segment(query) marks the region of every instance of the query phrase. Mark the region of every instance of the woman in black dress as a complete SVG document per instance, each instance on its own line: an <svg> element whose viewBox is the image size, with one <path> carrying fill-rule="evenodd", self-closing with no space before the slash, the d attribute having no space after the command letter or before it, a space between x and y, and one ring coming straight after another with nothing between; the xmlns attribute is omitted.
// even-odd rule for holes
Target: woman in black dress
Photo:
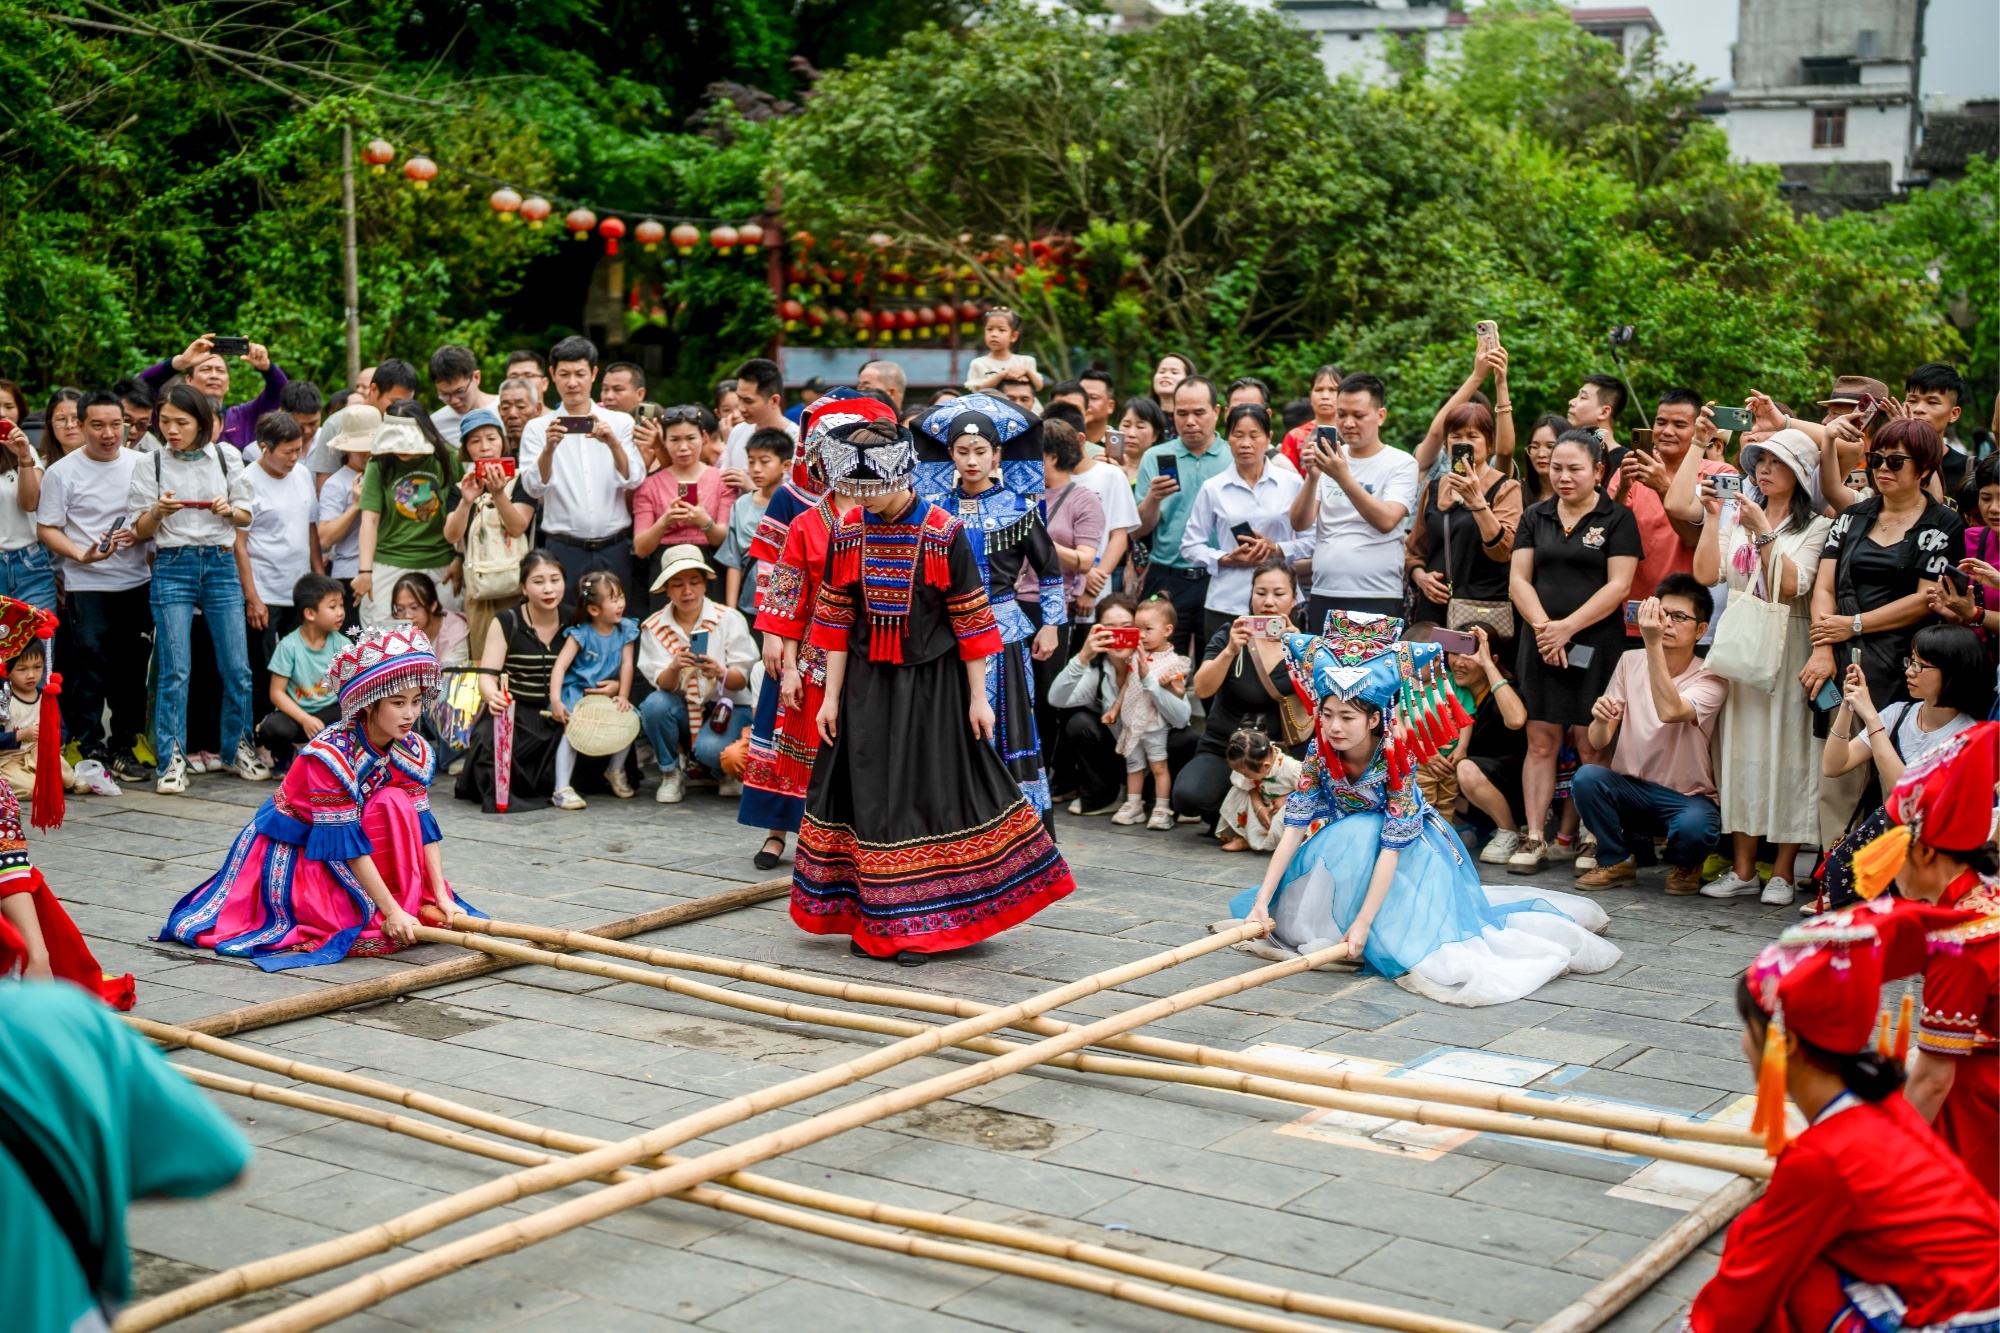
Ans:
<svg viewBox="0 0 2000 1333"><path fill-rule="evenodd" d="M1509 868L1526 873L1539 869L1546 858L1545 823L1555 793L1557 760L1566 730L1585 762L1594 762L1586 734L1594 701L1603 694L1626 643L1622 613L1642 551L1638 528L1631 511L1598 489L1602 448L1593 433L1574 429L1561 436L1550 454L1550 475L1556 497L1528 507L1516 534L1511 566L1511 596L1522 623L1516 659L1516 682L1528 714L1528 754L1522 777L1525 829Z"/></svg>
<svg viewBox="0 0 2000 1333"><path fill-rule="evenodd" d="M1212 829L1230 787L1231 769L1225 756L1230 736L1245 727L1261 730L1293 758L1303 758L1311 720L1311 705L1300 702L1291 677L1282 640L1252 635L1251 617L1276 616L1289 623L1299 598L1295 574L1287 560L1275 559L1254 570L1248 613L1219 630L1208 642L1202 664L1193 676L1192 687L1206 710L1206 725L1194 756L1174 778L1171 801L1178 816L1197 818ZM1281 709L1289 707L1300 741L1287 746Z"/></svg>
<svg viewBox="0 0 2000 1333"><path fill-rule="evenodd" d="M1964 548L1964 523L1953 509L1928 495L1923 485L1943 459L1943 441L1927 422L1901 419L1884 425L1876 434L1866 458L1875 493L1845 509L1834 521L1821 557L1812 595L1812 653L1800 681L1814 694L1831 678L1837 685L1848 664L1858 659L1876 707L1909 699L1903 667L1916 631L1937 621L1927 604L1930 591Z"/></svg>
<svg viewBox="0 0 2000 1333"><path fill-rule="evenodd" d="M466 761L453 791L456 799L480 801L486 814L509 808L543 807L555 790L555 762L562 731L549 716L552 671L563 642L561 604L565 587L561 566L545 549L533 548L521 562L520 582L524 603L497 614L489 624L480 659L481 690L486 706L475 726ZM510 784L504 803L495 780L496 718L502 741L511 740ZM511 697L511 719L504 716Z"/></svg>
<svg viewBox="0 0 2000 1333"><path fill-rule="evenodd" d="M863 503L837 520L810 635L826 653L826 694L817 719L822 741L813 769L797 846L791 907L794 922L811 933L849 935L853 952L917 965L930 953L967 947L1032 915L1073 889L1073 879L1038 816L990 743L997 720L986 690L986 671L1003 644L973 550L960 521L909 489L915 454L910 432L892 423L868 420L830 429L820 451L832 488Z"/></svg>

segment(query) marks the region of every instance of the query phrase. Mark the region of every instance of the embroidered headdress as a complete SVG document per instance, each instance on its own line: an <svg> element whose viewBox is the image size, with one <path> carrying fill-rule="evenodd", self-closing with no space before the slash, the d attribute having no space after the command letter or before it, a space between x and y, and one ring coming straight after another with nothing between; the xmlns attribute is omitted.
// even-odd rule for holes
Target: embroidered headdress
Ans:
<svg viewBox="0 0 2000 1333"><path fill-rule="evenodd" d="M891 493L907 485L917 460L911 434L897 422L893 408L866 397L847 401L815 422L818 456L829 486L843 494L858 497Z"/></svg>
<svg viewBox="0 0 2000 1333"><path fill-rule="evenodd" d="M38 720L34 780L29 817L37 830L60 826L64 818L65 800L61 774L62 729L58 701L62 688L62 677L53 671L52 641L58 624L55 613L12 598L0 597L0 664L10 663L33 642L42 641L45 673Z"/></svg>
<svg viewBox="0 0 2000 1333"><path fill-rule="evenodd" d="M1403 621L1393 616L1338 610L1328 613L1322 635L1292 634L1284 642L1295 687L1317 708L1329 697L1359 702L1383 712L1384 756L1391 789L1401 791L1416 767L1434 757L1470 721L1445 675L1444 650L1435 643L1402 641Z"/></svg>
<svg viewBox="0 0 2000 1333"><path fill-rule="evenodd" d="M1872 898L1888 887L1902 867L1913 839L1943 851L1967 851L1984 845L1992 836L1997 780L2000 771L2000 723L1984 722L1962 731L1904 771L1883 804L1892 826L1853 856L1854 888L1864 898Z"/></svg>
<svg viewBox="0 0 2000 1333"><path fill-rule="evenodd" d="M820 449L829 432L837 425L847 425L879 415L893 416L893 411L877 400L852 388L839 387L828 391L806 408L801 417L801 433L790 476L791 483L805 495L816 498L828 489ZM872 404L867 408L859 407L863 403Z"/></svg>
<svg viewBox="0 0 2000 1333"><path fill-rule="evenodd" d="M916 438L919 459L917 472L919 493L934 501L950 491L956 483L951 455L951 444L964 435L976 435L989 441L998 457L998 485L1031 503L1045 491L1041 419L1003 398L985 393L971 393L934 407L919 420Z"/></svg>
<svg viewBox="0 0 2000 1333"><path fill-rule="evenodd" d="M1980 915L1896 898L1879 898L1787 928L1776 942L1761 949L1744 975L1752 997L1769 1020L1759 1072L1757 1110L1751 1128L1765 1135L1767 1149L1774 1157L1785 1145L1786 1030L1813 1046L1834 1054L1857 1054L1867 1049L1873 1034L1877 1050L1900 1061L1907 1050L1912 1006L1906 995L1894 1039L1880 1001L1882 984L1922 972L1930 954L1953 949L1953 930Z"/></svg>
<svg viewBox="0 0 2000 1333"><path fill-rule="evenodd" d="M408 624L399 623L388 628L365 628L359 640L337 654L328 670L328 678L337 690L342 719L350 719L378 700L412 686L431 692L439 680L439 664L428 636Z"/></svg>

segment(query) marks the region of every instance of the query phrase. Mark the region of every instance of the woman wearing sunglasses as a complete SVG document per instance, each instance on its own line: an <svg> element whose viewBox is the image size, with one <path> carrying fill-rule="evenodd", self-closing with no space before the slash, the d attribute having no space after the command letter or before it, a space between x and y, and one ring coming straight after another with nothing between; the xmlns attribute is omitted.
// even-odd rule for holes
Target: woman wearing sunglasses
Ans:
<svg viewBox="0 0 2000 1333"><path fill-rule="evenodd" d="M1811 636L1814 648L1800 681L1815 696L1827 681L1844 679L1846 665L1858 661L1871 698L1880 706L1910 698L1902 667L1917 629L1937 621L1929 606L1929 592L1963 548L1963 522L1954 510L1929 495L1924 484L1942 463L1942 439L1929 424L1908 419L1888 422L1877 432L1865 460L1874 494L1851 505L1833 521L1813 585Z"/></svg>

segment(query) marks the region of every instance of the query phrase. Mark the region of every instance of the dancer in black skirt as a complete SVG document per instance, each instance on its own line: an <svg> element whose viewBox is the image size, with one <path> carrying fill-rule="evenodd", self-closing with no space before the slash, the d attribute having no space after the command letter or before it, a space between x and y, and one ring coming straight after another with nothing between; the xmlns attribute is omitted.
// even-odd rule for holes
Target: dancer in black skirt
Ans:
<svg viewBox="0 0 2000 1333"><path fill-rule="evenodd" d="M970 544L957 519L913 494L908 481L916 458L908 430L871 420L831 432L821 452L833 489L862 498L835 526L811 635L827 654L827 687L818 720L823 743L814 766L796 853L791 911L795 922L812 933L850 935L854 951L916 966L927 954L966 947L1026 919L1075 887L1066 864L991 744L995 723L984 676L1002 642Z"/></svg>

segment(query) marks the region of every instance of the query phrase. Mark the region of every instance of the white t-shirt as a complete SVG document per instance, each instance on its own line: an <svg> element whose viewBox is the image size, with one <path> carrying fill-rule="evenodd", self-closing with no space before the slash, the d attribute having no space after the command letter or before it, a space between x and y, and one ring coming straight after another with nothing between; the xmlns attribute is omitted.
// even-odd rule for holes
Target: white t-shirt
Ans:
<svg viewBox="0 0 2000 1333"><path fill-rule="evenodd" d="M747 443L760 427L746 421L732 428L717 466L723 469L747 469ZM800 427L788 419L783 419L780 424L796 444L800 437Z"/></svg>
<svg viewBox="0 0 2000 1333"><path fill-rule="evenodd" d="M246 532L246 552L258 598L270 606L291 606L296 582L311 570L311 528L319 508L310 468L296 464L284 478L275 477L257 462L245 468L253 498L253 520Z"/></svg>
<svg viewBox="0 0 2000 1333"><path fill-rule="evenodd" d="M112 462L97 462L81 447L53 463L45 472L36 522L59 529L80 549L97 543L107 531L130 526L129 496L133 471L146 456L124 448ZM110 592L142 586L149 582L148 543L141 542L116 551L103 560L87 564L61 559L66 589L73 591Z"/></svg>
<svg viewBox="0 0 2000 1333"><path fill-rule="evenodd" d="M18 464L0 475L0 551L11 552L22 550L38 542L35 513L21 508L18 501L21 468Z"/></svg>
<svg viewBox="0 0 2000 1333"><path fill-rule="evenodd" d="M460 422L463 416L458 410L447 404L431 414L432 423L449 446L455 449L461 444ZM474 410L483 409L497 412L499 398L495 395L474 403Z"/></svg>
<svg viewBox="0 0 2000 1333"><path fill-rule="evenodd" d="M1132 488L1121 467L1110 462L1100 462L1089 470L1071 473L1073 481L1098 496L1104 508L1106 531L1136 529L1140 523Z"/></svg>
<svg viewBox="0 0 2000 1333"><path fill-rule="evenodd" d="M1314 529L1312 594L1320 596L1340 595L1378 599L1401 598L1403 589L1405 544L1418 494L1420 474L1414 457L1398 448L1386 446L1367 458L1350 458L1350 473L1370 496L1405 507L1405 517L1387 533L1378 531L1360 513L1338 484L1323 474L1317 477L1319 512Z"/></svg>
<svg viewBox="0 0 2000 1333"><path fill-rule="evenodd" d="M359 487L363 474L344 466L326 478L319 491L316 521L321 522L339 518L347 509ZM330 576L349 580L359 573L359 523L358 514L356 520L337 544L326 553Z"/></svg>

